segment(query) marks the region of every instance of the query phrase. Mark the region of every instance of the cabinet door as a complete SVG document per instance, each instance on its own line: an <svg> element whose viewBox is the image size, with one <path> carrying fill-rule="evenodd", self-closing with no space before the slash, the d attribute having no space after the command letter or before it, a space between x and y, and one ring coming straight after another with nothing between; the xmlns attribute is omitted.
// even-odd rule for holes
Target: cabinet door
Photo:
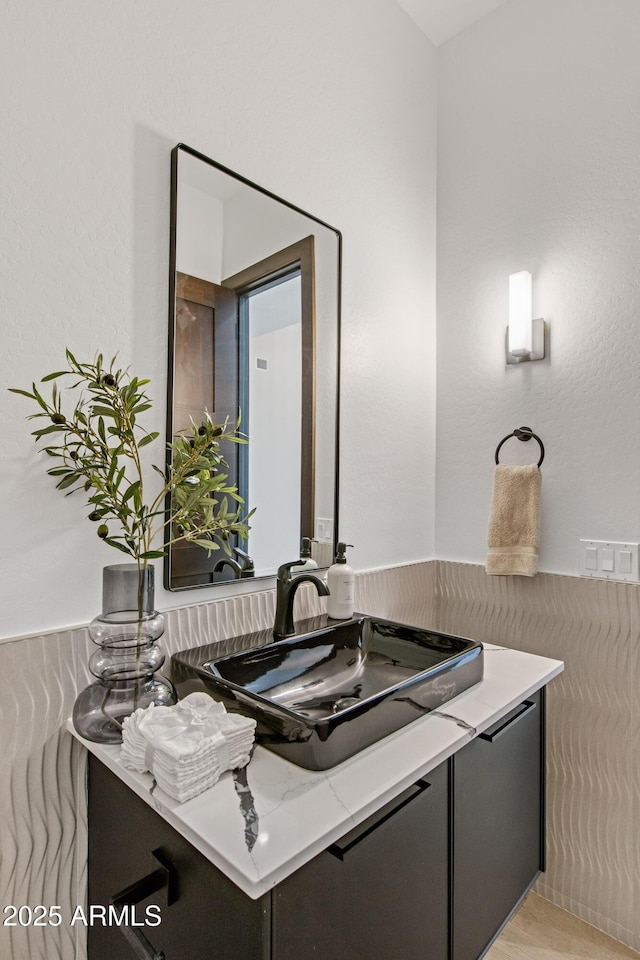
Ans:
<svg viewBox="0 0 640 960"><path fill-rule="evenodd" d="M328 960L446 960L448 939L447 764L442 765L279 885L273 893L273 960L298 960L312 957Z"/></svg>
<svg viewBox="0 0 640 960"><path fill-rule="evenodd" d="M452 833L453 855L453 905L452 960L478 960L543 867L543 802L544 784L543 691L539 691L456 754L453 759L453 812Z"/></svg>
<svg viewBox="0 0 640 960"><path fill-rule="evenodd" d="M139 881L157 871L160 864L153 851L174 868L174 902L167 906L167 886L145 895L135 908L135 921L142 924L147 906L158 905L162 922L156 926L131 927L128 931L114 924L104 926L99 920L88 927L88 960L138 960L142 957L154 958L162 951L168 960L261 960L264 922L262 903L248 898L153 810L98 761L90 756L89 777L89 809L88 904L109 906L112 897L133 885L136 890L133 900L146 891ZM145 949L131 941L131 930L143 934L150 943Z"/></svg>

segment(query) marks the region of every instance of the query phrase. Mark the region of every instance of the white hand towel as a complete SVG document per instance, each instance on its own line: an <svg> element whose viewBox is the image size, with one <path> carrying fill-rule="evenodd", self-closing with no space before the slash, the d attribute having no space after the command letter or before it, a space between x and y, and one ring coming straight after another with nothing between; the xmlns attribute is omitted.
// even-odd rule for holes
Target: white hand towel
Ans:
<svg viewBox="0 0 640 960"><path fill-rule="evenodd" d="M499 465L495 468L493 499L489 523L488 546L486 573L490 575L510 575L535 576L538 567L541 485L541 473L536 465Z"/></svg>

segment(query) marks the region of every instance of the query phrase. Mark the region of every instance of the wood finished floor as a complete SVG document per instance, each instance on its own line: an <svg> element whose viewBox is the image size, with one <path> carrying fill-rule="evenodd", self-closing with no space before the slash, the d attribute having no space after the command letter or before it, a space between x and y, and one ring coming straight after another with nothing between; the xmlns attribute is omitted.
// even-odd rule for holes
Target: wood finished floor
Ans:
<svg viewBox="0 0 640 960"><path fill-rule="evenodd" d="M485 960L639 960L639 954L588 924L566 912L535 894L531 892L485 956Z"/></svg>

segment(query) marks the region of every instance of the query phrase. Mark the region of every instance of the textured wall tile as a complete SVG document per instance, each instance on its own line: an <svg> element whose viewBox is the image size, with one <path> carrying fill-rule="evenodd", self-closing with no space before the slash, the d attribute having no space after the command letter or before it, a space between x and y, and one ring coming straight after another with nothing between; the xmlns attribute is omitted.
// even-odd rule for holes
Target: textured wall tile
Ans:
<svg viewBox="0 0 640 960"><path fill-rule="evenodd" d="M0 904L60 906L64 920L58 927L0 927L0 955L11 960L62 960L83 955L84 929L68 926L72 911L82 894L85 866L77 857L78 810L84 810L84 751L62 727L70 713L76 695L75 670L77 639L71 631L2 645L0 649L0 669L3 679L3 694L0 704L0 729L3 743L0 759Z"/></svg>
<svg viewBox="0 0 640 960"><path fill-rule="evenodd" d="M548 867L537 888L543 895L634 948L640 949L640 912L638 830L640 802L638 751L640 702L638 690L640 655L640 585L548 575L533 578L489 577L482 566L438 562L438 627L488 641L564 660L566 670L550 684L548 695Z"/></svg>

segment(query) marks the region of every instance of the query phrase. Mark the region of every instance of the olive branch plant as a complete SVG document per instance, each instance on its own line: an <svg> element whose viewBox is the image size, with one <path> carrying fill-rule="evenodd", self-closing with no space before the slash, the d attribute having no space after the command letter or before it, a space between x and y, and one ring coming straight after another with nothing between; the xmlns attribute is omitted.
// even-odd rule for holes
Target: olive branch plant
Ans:
<svg viewBox="0 0 640 960"><path fill-rule="evenodd" d="M247 440L239 431L240 417L235 424L215 424L206 410L201 423L191 420L189 429L168 442L166 467L150 466L162 479L162 487L149 504L145 503L142 449L157 439L160 433L148 431L138 422L138 417L153 406L143 387L151 381L137 378L117 366L117 355L106 364L101 353L92 363L80 362L66 348L67 369L55 371L42 378L41 383L53 381L50 400L45 399L34 382L31 391L15 388L9 390L35 401L39 409L26 419L44 419L48 423L31 432L37 442L45 442L41 450L55 461L46 472L57 480L56 487L67 495L84 490L90 510L88 520L97 523L97 536L110 546L132 557L142 569L150 560L165 556L168 546L184 540L206 549L208 556L219 548L230 554L229 539L233 533L246 540L250 513L244 513L244 503L235 485L228 483L227 463L221 451L222 443L245 444ZM59 388L56 381L63 377L75 378L68 390L83 388L71 413L62 412L67 393ZM163 547L153 546L162 537Z"/></svg>

